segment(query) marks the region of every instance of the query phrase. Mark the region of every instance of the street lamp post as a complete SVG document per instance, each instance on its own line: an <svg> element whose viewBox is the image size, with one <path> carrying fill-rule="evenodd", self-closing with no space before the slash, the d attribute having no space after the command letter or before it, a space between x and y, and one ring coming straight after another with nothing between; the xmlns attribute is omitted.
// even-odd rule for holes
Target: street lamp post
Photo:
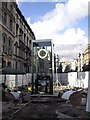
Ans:
<svg viewBox="0 0 90 120"><path fill-rule="evenodd" d="M58 62L59 62L59 60L58 57L56 57L56 82L55 82L55 85L58 88L62 84L59 82L59 80L58 80L58 71L57 71L57 68L58 68ZM57 55L58 56L58 55Z"/></svg>

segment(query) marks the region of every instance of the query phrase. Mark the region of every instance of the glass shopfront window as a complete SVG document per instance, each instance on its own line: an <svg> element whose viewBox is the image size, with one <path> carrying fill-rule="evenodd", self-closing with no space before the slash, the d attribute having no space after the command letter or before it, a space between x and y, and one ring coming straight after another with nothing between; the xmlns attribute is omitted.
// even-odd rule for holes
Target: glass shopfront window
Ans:
<svg viewBox="0 0 90 120"><path fill-rule="evenodd" d="M52 89L51 86L52 88L53 74L53 70L54 72L53 67L53 54L52 41L50 40L35 40L37 41L33 41L33 55L32 59L33 57L32 63L33 61L32 71L33 75L32 73L33 77L33 84L34 82L36 87L35 88L37 89L36 92L37 94L39 91L43 92L48 91L48 93L51 93ZM42 77L41 78L41 79L38 80L38 76ZM47 75L48 77L50 79L47 79ZM48 88L48 90L45 89ZM36 81L37 79L37 83ZM38 85L38 88L37 87Z"/></svg>

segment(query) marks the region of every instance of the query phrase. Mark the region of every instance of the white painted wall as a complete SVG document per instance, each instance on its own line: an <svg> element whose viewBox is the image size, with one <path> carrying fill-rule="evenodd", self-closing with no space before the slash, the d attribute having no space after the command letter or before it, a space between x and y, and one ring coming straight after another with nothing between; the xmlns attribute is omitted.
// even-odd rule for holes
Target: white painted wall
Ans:
<svg viewBox="0 0 90 120"><path fill-rule="evenodd" d="M0 75L0 83L3 83L4 81L4 75Z"/></svg>
<svg viewBox="0 0 90 120"><path fill-rule="evenodd" d="M72 73L68 73L68 82L70 86L75 87L76 82L77 78L77 73L75 72L70 72Z"/></svg>
<svg viewBox="0 0 90 120"><path fill-rule="evenodd" d="M6 78L6 84L8 84L8 86L12 88L15 87L15 75L7 75Z"/></svg>
<svg viewBox="0 0 90 120"><path fill-rule="evenodd" d="M68 73L64 73L58 74L58 80L62 83L69 83L69 85L75 87L79 87L88 88L88 81L89 77L88 72L77 72L79 73L75 72L72 72ZM55 76L56 76L54 73L54 80L55 82L56 78Z"/></svg>
<svg viewBox="0 0 90 120"><path fill-rule="evenodd" d="M29 85L27 84L31 82L31 78L32 78L31 74L28 74L24 75L17 75L17 82L18 86L25 85ZM15 85L16 80L15 75L6 75L6 84L10 87L12 88L16 86ZM5 78L5 75L0 75L0 83L3 83Z"/></svg>

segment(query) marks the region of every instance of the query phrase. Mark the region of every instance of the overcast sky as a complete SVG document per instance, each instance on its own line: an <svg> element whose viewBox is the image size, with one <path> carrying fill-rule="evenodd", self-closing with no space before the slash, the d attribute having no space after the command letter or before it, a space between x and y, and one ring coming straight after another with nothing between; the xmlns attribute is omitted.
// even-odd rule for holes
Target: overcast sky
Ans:
<svg viewBox="0 0 90 120"><path fill-rule="evenodd" d="M61 60L73 59L77 57L78 55L78 53L82 53L85 49L86 48L86 44L88 44L88 1L90 0L60 0L57 2L58 0L44 0L43 2L40 0L17 0L18 2L19 7L33 31L35 33L36 39L52 39L55 46L54 50L56 54L59 54ZM53 1L55 2L52 2Z"/></svg>

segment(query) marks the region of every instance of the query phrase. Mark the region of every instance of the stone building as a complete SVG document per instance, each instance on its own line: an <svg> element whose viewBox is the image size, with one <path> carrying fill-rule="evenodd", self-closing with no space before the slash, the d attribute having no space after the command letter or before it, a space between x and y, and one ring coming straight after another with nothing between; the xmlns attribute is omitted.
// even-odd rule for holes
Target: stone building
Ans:
<svg viewBox="0 0 90 120"><path fill-rule="evenodd" d="M35 36L32 30L25 19L17 5L16 2L0 2L0 11L2 16L0 18L0 38L1 36L0 43L0 68L5 68L3 67L9 66L20 71L25 72L31 72L31 48L32 40L35 40Z"/></svg>
<svg viewBox="0 0 90 120"><path fill-rule="evenodd" d="M24 71L26 70L26 72L30 72L31 70L31 46L32 40L35 40L35 36L32 30L28 24L27 23L24 17L19 9L17 5L16 6L16 11L15 15L16 13L15 17L16 15L15 22L15 32L16 30L15 38L14 47L15 45L14 50L14 66L17 70L17 68L21 70L25 70Z"/></svg>
<svg viewBox="0 0 90 120"><path fill-rule="evenodd" d="M88 65L90 61L90 44L88 44L88 46L86 50L84 52L84 64Z"/></svg>
<svg viewBox="0 0 90 120"><path fill-rule="evenodd" d="M90 44L88 44L87 47L83 53L79 53L77 60L77 65L78 71L86 71L90 70Z"/></svg>
<svg viewBox="0 0 90 120"><path fill-rule="evenodd" d="M83 70L85 71L86 70L90 70L90 44L88 44L87 50L86 48L83 54Z"/></svg>
<svg viewBox="0 0 90 120"><path fill-rule="evenodd" d="M2 68L4 68L6 66L12 66L13 68L13 58L12 60L14 51L13 48L14 48L15 32L15 28L14 30L15 26L15 4L13 1L12 3L8 2L0 2L0 10L1 14L0 15L1 15L0 19L1 17L0 22L0 30L1 34L0 37L1 35L0 44L1 42L0 47L0 51L1 51L0 53L1 57L0 61L1 59L2 66L0 66Z"/></svg>

